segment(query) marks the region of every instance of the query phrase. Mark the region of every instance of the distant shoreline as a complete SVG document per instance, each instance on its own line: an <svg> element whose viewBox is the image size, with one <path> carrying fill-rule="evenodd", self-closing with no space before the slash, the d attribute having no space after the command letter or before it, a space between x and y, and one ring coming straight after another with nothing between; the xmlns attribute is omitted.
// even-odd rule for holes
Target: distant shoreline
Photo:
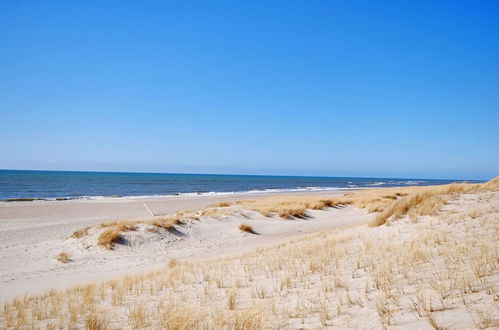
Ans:
<svg viewBox="0 0 499 330"><path fill-rule="evenodd" d="M127 199L150 199L173 198L191 197L214 196L240 196L245 195L276 194L299 193L322 192L326 193L330 192L353 191L357 190L376 189L380 187L341 188L337 188L331 187L332 188L310 189L305 188L273 190L272 189L266 190L244 191L222 192L203 192L181 193L161 195L115 196L88 196L66 197L44 198L7 198L0 201L8 203L12 202L57 201L93 200L104 200Z"/></svg>

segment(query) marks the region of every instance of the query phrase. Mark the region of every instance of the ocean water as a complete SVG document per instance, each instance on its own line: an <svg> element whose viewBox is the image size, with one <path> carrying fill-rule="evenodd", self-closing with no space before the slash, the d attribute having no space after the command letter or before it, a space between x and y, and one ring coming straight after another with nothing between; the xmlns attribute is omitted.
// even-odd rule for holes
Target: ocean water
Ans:
<svg viewBox="0 0 499 330"><path fill-rule="evenodd" d="M115 197L152 196L187 194L218 194L305 191L336 190L381 187L446 184L458 180L439 180L384 178L313 177L291 176L222 175L194 174L123 173L111 172L36 171L6 170L0 170L0 200L8 201L14 199L61 199Z"/></svg>

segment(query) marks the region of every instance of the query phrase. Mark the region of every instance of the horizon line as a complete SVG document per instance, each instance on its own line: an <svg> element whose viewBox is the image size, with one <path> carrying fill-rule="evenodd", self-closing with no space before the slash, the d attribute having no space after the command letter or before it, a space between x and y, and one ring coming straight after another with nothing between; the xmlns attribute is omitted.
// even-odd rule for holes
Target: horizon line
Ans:
<svg viewBox="0 0 499 330"><path fill-rule="evenodd" d="M429 179L431 178L403 177L393 177L359 176L332 176L310 175L287 175L265 174L240 174L242 173L235 174L213 173L175 172L155 172L133 171L106 171L84 170L58 170L36 169L8 169L0 168L0 171L19 171L52 172L62 172L85 173L110 173L133 174L150 174L173 175L203 175L214 176L218 175L225 176L246 176L269 177L293 177L316 178L341 178L364 179L392 179L436 181L441 180L450 181L455 180L460 182L473 181L481 181L485 182L489 180L479 179L471 179L437 178Z"/></svg>

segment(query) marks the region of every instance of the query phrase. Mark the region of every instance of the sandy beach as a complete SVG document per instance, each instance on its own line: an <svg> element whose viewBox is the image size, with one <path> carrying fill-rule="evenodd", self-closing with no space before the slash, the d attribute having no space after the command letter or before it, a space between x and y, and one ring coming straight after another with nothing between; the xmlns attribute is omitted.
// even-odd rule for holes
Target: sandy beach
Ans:
<svg viewBox="0 0 499 330"><path fill-rule="evenodd" d="M337 192L208 196L177 196L161 198L124 198L89 200L14 202L0 203L0 298L4 305L0 319L2 327L107 329L206 328L289 328L444 329L494 328L498 326L497 285L499 278L497 258L497 226L499 219L499 180L487 183L393 188Z"/></svg>
<svg viewBox="0 0 499 330"><path fill-rule="evenodd" d="M170 258L214 256L230 253L239 253L249 248L276 242L280 240L334 227L365 222L368 216L361 211L352 209L346 210L318 211L310 225L302 226L299 220L294 222L270 221L254 213L254 218L245 222L256 222L263 235L251 239L237 231L237 224L242 221L237 217L227 217L222 223L208 219L196 223L187 239L175 237L174 242L142 242L140 247L131 252L129 248L120 249L111 255L106 251L98 247L87 249L80 244L75 244L70 238L73 232L84 227L95 226L107 221L113 221L151 218L149 210L156 216L173 214L178 211L203 209L209 205L222 202L231 202L239 200L265 198L276 194L232 194L213 196L177 196L146 198L106 198L91 200L43 201L21 202L0 202L0 302L27 293L40 293L51 288L62 288L81 283L123 275L164 266ZM62 264L56 260L57 255L63 251L71 254L73 260L72 264ZM307 196L337 197L345 192L309 192ZM304 193L288 193L287 197Z"/></svg>

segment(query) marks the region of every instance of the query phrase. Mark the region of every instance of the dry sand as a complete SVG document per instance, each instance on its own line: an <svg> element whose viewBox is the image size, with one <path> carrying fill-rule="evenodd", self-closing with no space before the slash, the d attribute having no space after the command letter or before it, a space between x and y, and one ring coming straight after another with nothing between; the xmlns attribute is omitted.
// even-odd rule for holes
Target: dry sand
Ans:
<svg viewBox="0 0 499 330"><path fill-rule="evenodd" d="M179 232L157 240L148 235L141 235L134 232L127 232L129 244L122 246L111 252L98 246L89 246L70 238L73 231L89 226L94 226L106 221L129 219L151 218L143 202L156 215L166 215L182 210L203 208L214 203L267 197L272 194L240 194L216 196L179 196L148 198L107 198L94 200L44 201L0 203L0 302L27 293L39 293L51 288L62 288L85 282L113 277L164 266L170 258L203 257L239 253L255 247L313 232L341 226L367 222L368 215L363 211L350 207L343 209L331 209L327 211L311 211L311 219L287 221L277 218L270 219L253 212L247 220L232 216L217 220L205 218L182 227ZM238 225L243 221L251 225L257 230L259 235L247 235L238 230ZM62 252L68 253L72 262L64 264L57 261L57 255ZM335 197L344 192L312 192L307 195Z"/></svg>
<svg viewBox="0 0 499 330"><path fill-rule="evenodd" d="M106 220L148 218L140 209L141 200L121 200L22 203L0 205L3 218L0 273L2 298L6 299L27 292L31 294L53 287L61 288L88 281L126 274L128 276L62 291L50 291L41 296L31 295L6 304L0 314L0 326L36 328L149 328L226 328L230 329L265 328L314 329L325 328L380 329L490 329L499 327L498 291L499 273L498 241L499 191L470 189L467 193L451 193L441 196L444 202L436 213L404 215L381 226L370 229L365 223L374 216L353 206L308 211L305 219L286 220L249 211L216 219L204 218L178 226L177 230L156 235L146 230L151 225L139 225L137 230L123 232L125 244L116 244L114 251L95 245L100 228L92 228L84 238L66 238L76 229ZM198 208L229 199L202 196L188 201L181 198L148 201L154 211L167 213L186 208ZM57 253L67 251L72 261L66 264L56 261ZM247 233L237 229L240 223L251 225L258 234ZM36 218L36 207L43 216ZM232 200L248 196L231 196ZM150 272L142 272L149 268L158 268Z"/></svg>

